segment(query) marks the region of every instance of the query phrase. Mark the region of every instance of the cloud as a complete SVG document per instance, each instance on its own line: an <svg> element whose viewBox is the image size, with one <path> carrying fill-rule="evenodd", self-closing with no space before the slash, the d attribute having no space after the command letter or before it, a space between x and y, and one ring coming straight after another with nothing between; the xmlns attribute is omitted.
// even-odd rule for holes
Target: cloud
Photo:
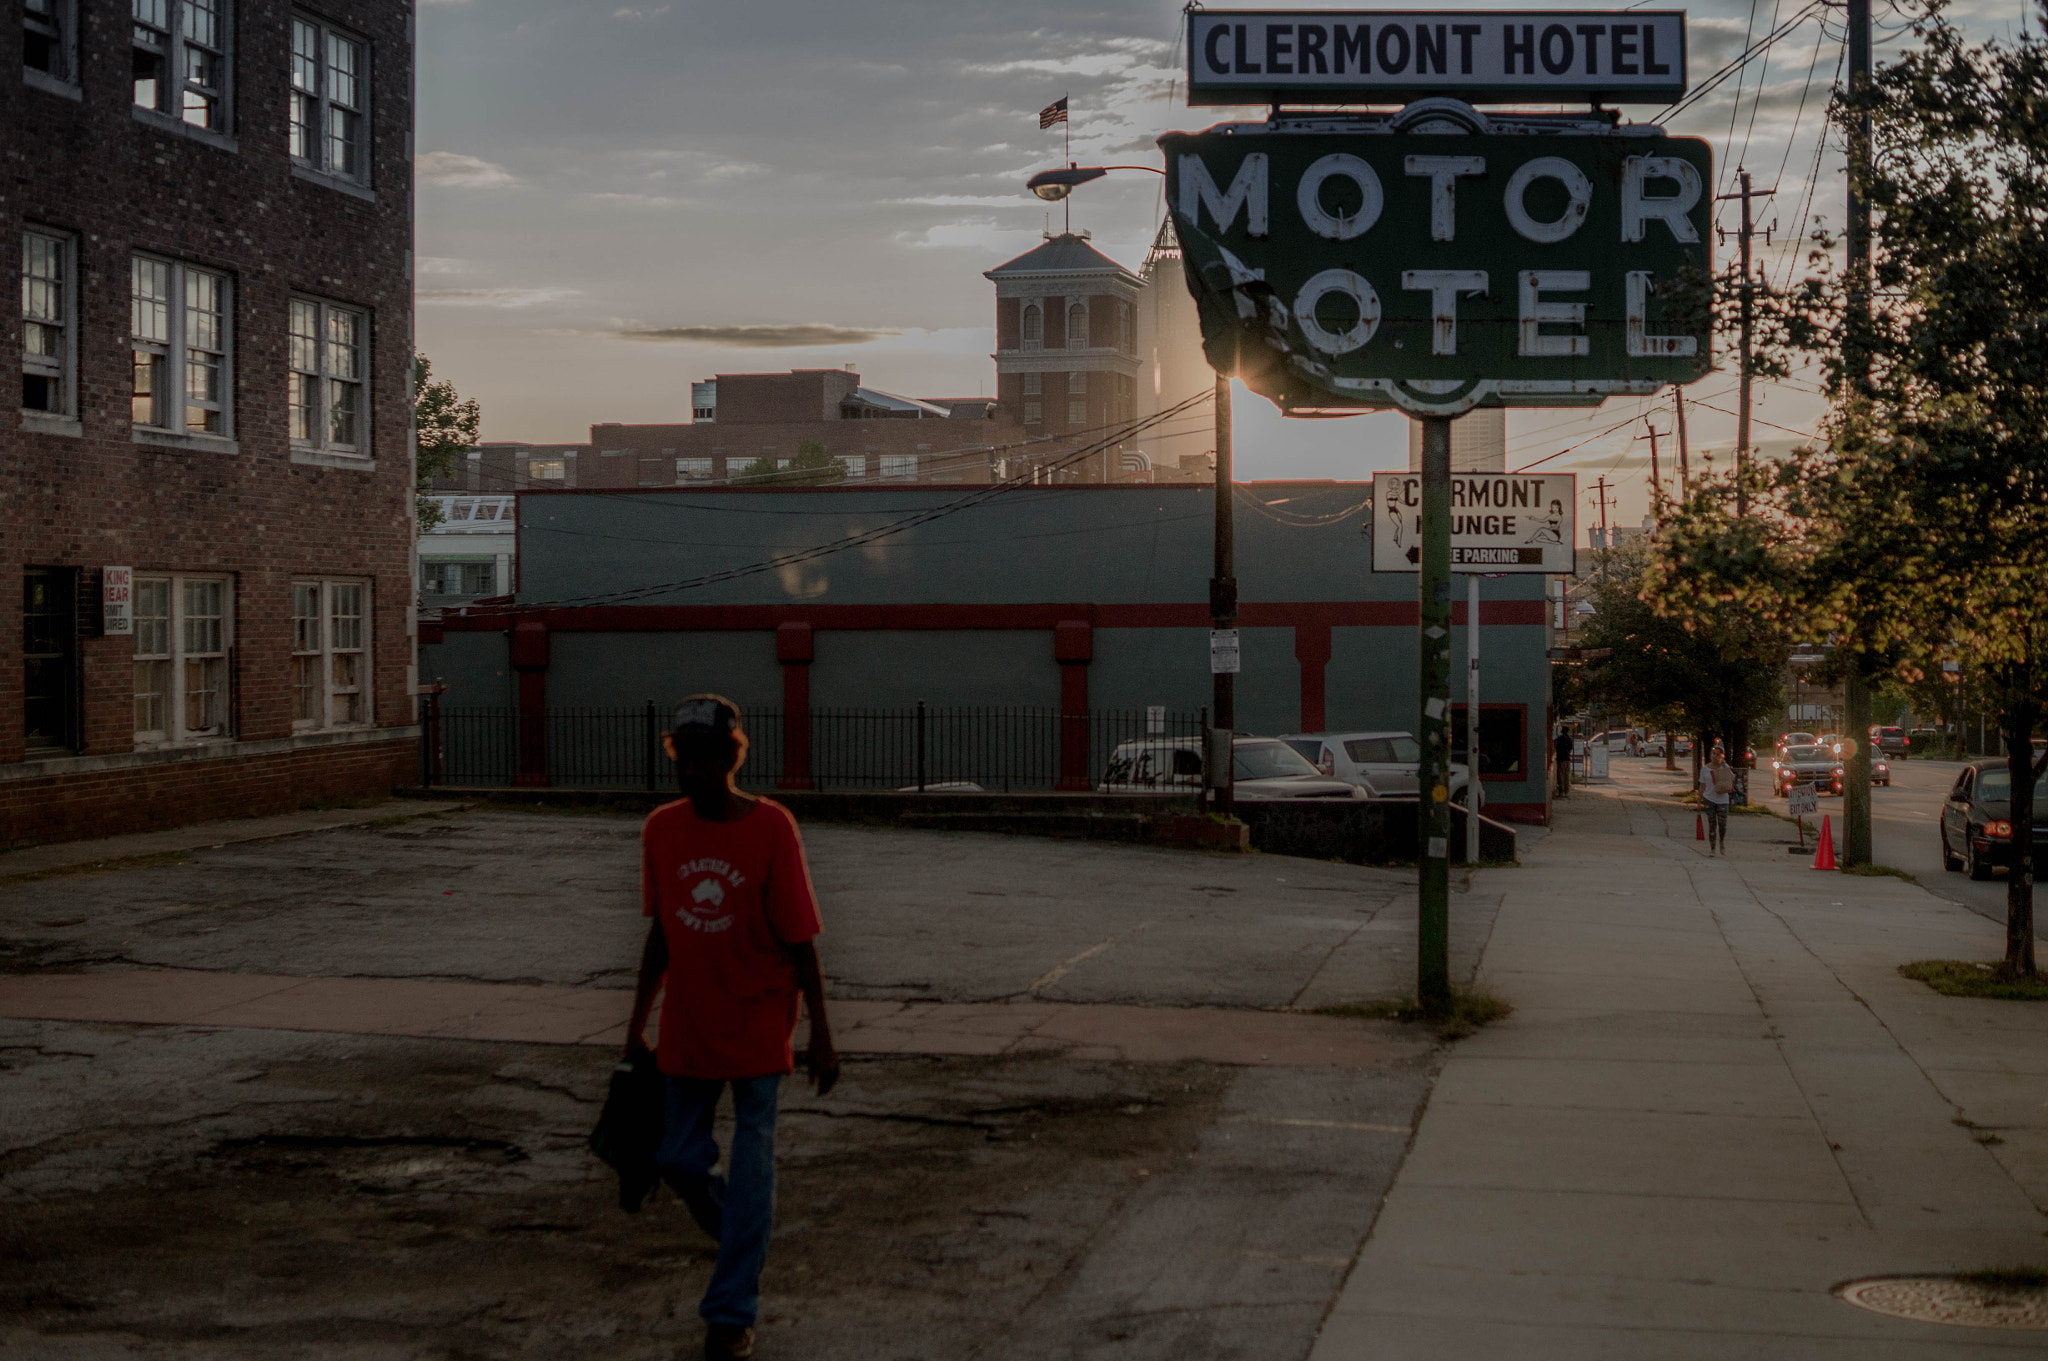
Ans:
<svg viewBox="0 0 2048 1361"><path fill-rule="evenodd" d="M620 7L614 11L612 17L616 19L646 19L657 18L667 14L673 8L672 4L666 4L657 8L644 10L630 7Z"/></svg>
<svg viewBox="0 0 2048 1361"><path fill-rule="evenodd" d="M499 287L493 288L418 290L415 294L416 304L431 305L503 308L522 308L574 296L580 291L568 288L521 288Z"/></svg>
<svg viewBox="0 0 2048 1361"><path fill-rule="evenodd" d="M454 188L492 188L518 185L518 178L502 166L476 157L454 152L435 151L420 154L415 161L416 180L421 183Z"/></svg>
<svg viewBox="0 0 2048 1361"><path fill-rule="evenodd" d="M672 197L629 192L601 192L590 195L593 201L629 207L665 207L673 205L680 201Z"/></svg>
<svg viewBox="0 0 2048 1361"><path fill-rule="evenodd" d="M419 256L415 261L417 273L424 275L445 275L465 273L471 268L471 262L457 257Z"/></svg>
<svg viewBox="0 0 2048 1361"><path fill-rule="evenodd" d="M859 345L898 335L896 331L835 326L824 324L789 324L785 325L708 325L659 328L626 328L605 333L617 338L646 342L721 345L739 348L777 349Z"/></svg>

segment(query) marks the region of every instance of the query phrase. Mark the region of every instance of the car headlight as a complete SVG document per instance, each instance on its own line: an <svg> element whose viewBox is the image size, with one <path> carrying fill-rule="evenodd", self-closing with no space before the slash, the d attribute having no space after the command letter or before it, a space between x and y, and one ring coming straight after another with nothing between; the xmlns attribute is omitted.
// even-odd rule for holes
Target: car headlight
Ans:
<svg viewBox="0 0 2048 1361"><path fill-rule="evenodd" d="M2006 838L2010 837L2012 830L2010 822L2003 820L1994 820L1986 823L1984 829L1985 834L1989 837L1998 838Z"/></svg>

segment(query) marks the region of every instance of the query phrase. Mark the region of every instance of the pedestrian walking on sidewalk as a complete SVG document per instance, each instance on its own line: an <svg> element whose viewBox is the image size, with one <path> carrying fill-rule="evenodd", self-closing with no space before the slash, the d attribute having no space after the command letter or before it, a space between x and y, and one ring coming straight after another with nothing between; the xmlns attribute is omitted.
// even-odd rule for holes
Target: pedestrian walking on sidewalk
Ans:
<svg viewBox="0 0 2048 1361"><path fill-rule="evenodd" d="M1569 797L1571 763L1574 747L1574 739L1568 726L1560 725L1553 742L1555 765L1555 792L1557 797Z"/></svg>
<svg viewBox="0 0 2048 1361"><path fill-rule="evenodd" d="M791 1041L800 997L810 1016L809 1074L821 1097L835 1085L840 1070L828 1024L814 939L823 928L795 820L783 805L739 792L733 782L749 748L737 707L721 696L695 695L677 707L664 747L676 763L683 798L654 810L643 827L643 909L652 922L643 953L627 1042L628 1057L646 1053L644 1030L657 993L663 1002L654 1059L666 1079L665 1130L658 1159L663 1175L720 1249L702 1304L706 1358L749 1358L774 1207L774 1132L780 1083L795 1068ZM723 1177L713 1172L720 1158L712 1127L720 1097L729 1086L733 1097L734 1128Z"/></svg>
<svg viewBox="0 0 2048 1361"><path fill-rule="evenodd" d="M1736 771L1728 763L1725 751L1716 744L1710 762L1701 772L1699 785L1703 800L1710 854L1725 854L1729 806L1736 787Z"/></svg>

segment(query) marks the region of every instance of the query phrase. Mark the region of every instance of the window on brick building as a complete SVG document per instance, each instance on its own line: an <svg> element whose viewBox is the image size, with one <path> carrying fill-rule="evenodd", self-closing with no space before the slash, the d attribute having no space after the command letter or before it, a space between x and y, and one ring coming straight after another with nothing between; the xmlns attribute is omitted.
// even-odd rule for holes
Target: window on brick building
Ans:
<svg viewBox="0 0 2048 1361"><path fill-rule="evenodd" d="M368 453L366 396L368 319L362 310L311 299L290 299L288 401L290 435L295 446L346 454Z"/></svg>
<svg viewBox="0 0 2048 1361"><path fill-rule="evenodd" d="M138 255L133 257L131 283L132 384L131 419L137 427L196 435L231 437L231 287L225 275L176 262Z"/></svg>
<svg viewBox="0 0 2048 1361"><path fill-rule="evenodd" d="M234 640L229 581L215 576L136 576L133 607L135 738L140 745L162 745L229 737L228 657Z"/></svg>
<svg viewBox="0 0 2048 1361"><path fill-rule="evenodd" d="M674 462L676 478L677 482L704 482L712 480L714 475L714 463L710 457L677 457Z"/></svg>
<svg viewBox="0 0 2048 1361"><path fill-rule="evenodd" d="M1115 374L1115 408L1112 419L1119 420L1129 420L1133 416L1135 384L1131 377Z"/></svg>
<svg viewBox="0 0 2048 1361"><path fill-rule="evenodd" d="M1135 353L1134 328L1134 316L1131 304L1121 301L1116 304L1117 336L1117 346L1120 351L1127 354Z"/></svg>
<svg viewBox="0 0 2048 1361"><path fill-rule="evenodd" d="M536 459L529 462L529 476L532 481L566 481L566 461L562 459Z"/></svg>
<svg viewBox="0 0 2048 1361"><path fill-rule="evenodd" d="M228 44L231 27L226 0L132 0L132 99L137 109L162 115L194 128L224 133L228 126L229 75Z"/></svg>
<svg viewBox="0 0 2048 1361"><path fill-rule="evenodd" d="M490 560L452 560L434 559L421 562L421 591L422 595L473 598L491 595L495 589L495 562Z"/></svg>
<svg viewBox="0 0 2048 1361"><path fill-rule="evenodd" d="M1021 347L1026 350L1036 350L1041 348L1043 343L1043 311L1037 304L1028 304L1023 307L1021 327Z"/></svg>
<svg viewBox="0 0 2048 1361"><path fill-rule="evenodd" d="M1067 425L1072 426L1085 426L1088 422L1088 408L1085 399L1075 399L1069 401L1067 405Z"/></svg>
<svg viewBox="0 0 2048 1361"><path fill-rule="evenodd" d="M77 0L23 0L23 48L24 70L33 84L64 86L67 93L74 92L76 83L76 53L75 44Z"/></svg>
<svg viewBox="0 0 2048 1361"><path fill-rule="evenodd" d="M30 568L24 574L22 655L24 664L22 706L27 748L35 754L49 754L77 749L78 683L78 647L77 568Z"/></svg>
<svg viewBox="0 0 2048 1361"><path fill-rule="evenodd" d="M292 583L293 604L291 677L294 728L303 731L361 726L370 722L368 584L358 581L300 580ZM434 564L438 567L491 569L491 564ZM426 578L423 564L423 589L431 589ZM458 578L453 584L469 585Z"/></svg>
<svg viewBox="0 0 2048 1361"><path fill-rule="evenodd" d="M1069 306L1066 317L1067 333L1067 345L1069 349L1086 348L1090 346L1088 309L1084 304L1076 303Z"/></svg>
<svg viewBox="0 0 2048 1361"><path fill-rule="evenodd" d="M1067 390L1069 396L1085 396L1089 389L1089 381L1087 372L1073 372L1068 375Z"/></svg>
<svg viewBox="0 0 2048 1361"><path fill-rule="evenodd" d="M368 45L317 20L296 16L292 19L291 92L289 115L289 152L296 165L360 184L368 184L367 125L369 97Z"/></svg>
<svg viewBox="0 0 2048 1361"><path fill-rule="evenodd" d="M41 230L24 232L21 279L23 330L23 374L22 407L27 412L68 417L75 414L76 338L72 323L76 302L74 241L67 236Z"/></svg>
<svg viewBox="0 0 2048 1361"><path fill-rule="evenodd" d="M916 455L886 455L879 455L879 464L878 475L880 480L915 480L918 473L918 459Z"/></svg>

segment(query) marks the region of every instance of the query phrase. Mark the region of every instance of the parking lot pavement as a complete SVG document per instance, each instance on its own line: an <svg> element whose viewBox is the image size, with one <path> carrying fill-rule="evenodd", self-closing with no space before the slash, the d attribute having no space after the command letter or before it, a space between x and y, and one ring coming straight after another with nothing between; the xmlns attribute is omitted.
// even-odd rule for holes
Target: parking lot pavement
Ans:
<svg viewBox="0 0 2048 1361"><path fill-rule="evenodd" d="M695 1343L693 1308L712 1257L671 1199L629 1218L583 1144L613 1060L617 1019L641 934L633 819L464 811L393 826L334 830L11 885L0 904L0 1157L0 1354L77 1361L583 1356L664 1359ZM785 1086L778 1233L767 1276L762 1353L795 1361L913 1357L1303 1358L1390 1185L1442 1050L1428 1031L1299 1011L1409 992L1415 919L1406 875L1348 865L981 835L816 826L806 829L829 929L823 945L849 1054L845 1080L828 1099ZM1468 977L1492 923L1498 891L1459 893L1456 968Z"/></svg>
<svg viewBox="0 0 2048 1361"><path fill-rule="evenodd" d="M821 944L831 995L868 1000L988 1001L1020 998L1162 1006L1305 1007L1351 1003L1412 993L1414 913L1409 873L1266 855L1237 856L1030 837L817 825L804 828L827 928ZM13 884L0 899L0 971L151 967L315 977L359 977L627 988L646 926L639 912L637 819L470 810L384 827L362 826L192 852L185 860ZM1453 915L1454 970L1469 977L1497 903L1497 892L1464 892Z"/></svg>

